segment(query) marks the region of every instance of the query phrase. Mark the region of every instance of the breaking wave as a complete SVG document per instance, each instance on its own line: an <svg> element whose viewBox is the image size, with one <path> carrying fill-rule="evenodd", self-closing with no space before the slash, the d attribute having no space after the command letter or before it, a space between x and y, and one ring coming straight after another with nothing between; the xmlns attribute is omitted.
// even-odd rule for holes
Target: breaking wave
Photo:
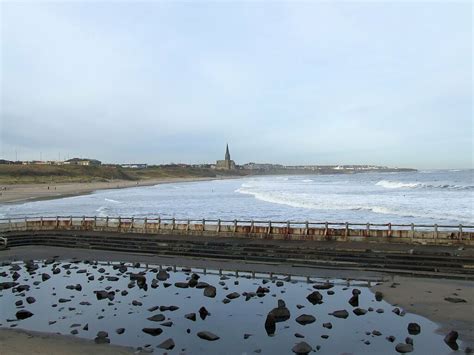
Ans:
<svg viewBox="0 0 474 355"><path fill-rule="evenodd" d="M442 184L433 184L417 182L403 182L399 181L381 180L376 183L375 185L383 187L388 189L411 188L415 188L438 189L444 189L463 190L467 190L474 189L474 185L464 185Z"/></svg>

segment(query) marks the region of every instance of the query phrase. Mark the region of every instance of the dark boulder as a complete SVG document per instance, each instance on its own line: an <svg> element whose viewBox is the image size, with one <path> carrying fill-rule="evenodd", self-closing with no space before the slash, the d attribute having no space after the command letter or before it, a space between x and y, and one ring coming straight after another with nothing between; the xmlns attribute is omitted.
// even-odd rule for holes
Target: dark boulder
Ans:
<svg viewBox="0 0 474 355"><path fill-rule="evenodd" d="M322 302L323 296L317 291L315 291L306 297L308 301L314 305L319 304L323 303Z"/></svg>
<svg viewBox="0 0 474 355"><path fill-rule="evenodd" d="M16 317L18 320L22 320L30 317L34 315L34 314L27 310L18 310L20 311L16 312Z"/></svg>
<svg viewBox="0 0 474 355"><path fill-rule="evenodd" d="M293 353L300 355L304 355L309 353L314 350L313 349L309 344L303 341L295 345L292 349Z"/></svg>
<svg viewBox="0 0 474 355"><path fill-rule="evenodd" d="M161 328L143 328L142 331L147 334L154 336L156 336L160 335L163 331Z"/></svg>
<svg viewBox="0 0 474 355"><path fill-rule="evenodd" d="M213 333L206 331L200 331L202 332L198 332L197 335L200 338L209 341L214 341L219 339L221 338Z"/></svg>
<svg viewBox="0 0 474 355"><path fill-rule="evenodd" d="M302 325L305 325L310 324L316 321L316 319L314 316L306 314L304 314L299 316L295 319L296 321L296 322Z"/></svg>
<svg viewBox="0 0 474 355"><path fill-rule="evenodd" d="M419 324L415 323L409 323L408 328L407 328L410 335L416 335L420 333L421 332L421 328Z"/></svg>
<svg viewBox="0 0 474 355"><path fill-rule="evenodd" d="M346 319L349 315L349 313L345 310L338 310L328 314L331 315L337 318L341 318Z"/></svg>

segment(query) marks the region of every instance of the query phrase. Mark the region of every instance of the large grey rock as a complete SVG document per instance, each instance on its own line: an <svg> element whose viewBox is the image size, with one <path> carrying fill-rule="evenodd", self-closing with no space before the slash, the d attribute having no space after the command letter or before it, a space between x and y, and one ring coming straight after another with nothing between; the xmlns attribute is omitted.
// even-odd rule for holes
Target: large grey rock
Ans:
<svg viewBox="0 0 474 355"><path fill-rule="evenodd" d="M16 312L16 317L18 320L22 320L30 317L34 315L34 314L27 310L18 310L20 311Z"/></svg>
<svg viewBox="0 0 474 355"><path fill-rule="evenodd" d="M396 345L395 350L400 353L409 353L413 351L413 345L404 343L400 343Z"/></svg>
<svg viewBox="0 0 474 355"><path fill-rule="evenodd" d="M317 291L315 291L306 297L308 301L314 305L319 304L323 303L322 302L323 296Z"/></svg>
<svg viewBox="0 0 474 355"><path fill-rule="evenodd" d="M306 314L302 314L304 315L301 315L296 318L296 322L302 325L305 325L310 324L316 321L316 319L314 316Z"/></svg>
<svg viewBox="0 0 474 355"><path fill-rule="evenodd" d="M220 337L211 332L207 331L200 331L202 332L198 332L197 335L199 338L210 341L214 341L220 339Z"/></svg>
<svg viewBox="0 0 474 355"><path fill-rule="evenodd" d="M295 345L292 349L292 351L296 354L300 355L307 354L313 350L313 348L307 343L303 341Z"/></svg>
<svg viewBox="0 0 474 355"><path fill-rule="evenodd" d="M205 287L203 292L204 296L208 297L213 298L216 296L216 288L213 286L208 286L206 287Z"/></svg>
<svg viewBox="0 0 474 355"><path fill-rule="evenodd" d="M172 350L175 346L175 344L172 338L169 338L167 339L158 345L158 348L161 348L167 350Z"/></svg>
<svg viewBox="0 0 474 355"><path fill-rule="evenodd" d="M156 336L160 335L163 331L161 328L143 328L142 331L147 334L154 336Z"/></svg>
<svg viewBox="0 0 474 355"><path fill-rule="evenodd" d="M162 314L157 314L147 318L149 321L160 322L164 321L165 320L165 316Z"/></svg>
<svg viewBox="0 0 474 355"><path fill-rule="evenodd" d="M341 318L346 319L349 315L349 313L345 310L338 310L331 313L329 314L337 318Z"/></svg>

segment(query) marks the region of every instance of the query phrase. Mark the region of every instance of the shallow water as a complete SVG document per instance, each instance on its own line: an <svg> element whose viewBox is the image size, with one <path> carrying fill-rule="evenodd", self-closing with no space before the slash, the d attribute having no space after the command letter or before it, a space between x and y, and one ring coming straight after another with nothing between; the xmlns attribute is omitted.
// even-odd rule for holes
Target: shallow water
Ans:
<svg viewBox="0 0 474 355"><path fill-rule="evenodd" d="M236 278L235 273L224 272L224 281L216 270L193 269L200 277L198 281L203 281L217 287L217 296L213 298L205 297L201 288L176 288L174 282L187 282L191 274L178 268L176 272L169 271L170 278L166 282L159 281L156 288L151 287L152 279L156 277L158 267L142 265L138 268L126 263L127 271L122 274L111 265L106 263L61 262L47 265L37 261L39 268L30 274L21 262L20 276L17 281L21 285L30 285L30 290L20 293L14 288L0 290L0 327L16 327L30 330L68 334L76 328L78 337L94 339L98 331L107 331L113 344L154 349L158 353L166 352L156 346L171 337L177 346L168 353L212 354L251 354L260 349L263 354L289 354L295 344L303 340L313 347L320 346L320 353L386 354L395 353L395 345L410 335L414 340L414 354L449 354L449 349L443 341L443 337L435 333L438 325L424 318L410 313L400 316L392 312L393 306L384 301L376 301L365 281L332 280L334 295L329 295L327 290L318 290L323 296L323 304L312 305L305 297L315 290L312 285L328 281L314 277L309 284L305 278L293 276L291 281L283 281L283 286L278 287L276 280L283 280L283 276L271 279L269 275L241 273ZM276 307L278 298L284 300L291 314L290 319L276 324L275 336L268 336L264 326L267 314ZM263 297L253 297L248 300L242 295L226 304L222 302L230 292L255 292L259 286L267 287L271 291ZM360 289L359 308L374 309L361 316L357 316L351 311L355 308L348 303L354 288ZM143 272L146 278L148 290L136 286L129 288L130 273ZM113 302L106 299L98 300L93 290L103 290L108 287L116 293ZM161 322L148 321L148 317L161 313L174 324L170 327L160 326ZM316 322L303 326L294 321L300 314L310 314L316 317ZM219 340L213 342L201 339L196 334L200 331L209 331L219 336ZM0 273L5 272L0 282L12 281L13 271L10 265L0 267ZM409 335L406 328L411 321L421 325L421 334ZM141 331L145 327L160 327L164 332L157 336L152 336ZM173 311L148 311L149 307L177 305L180 309ZM20 309L25 309L33 313L32 317L17 321L15 314ZM346 320L327 314L344 308L350 314ZM203 305L211 314L204 320L200 318L198 311ZM82 285L81 291L67 289L66 285ZM196 321L189 320L183 315L196 312ZM28 304L25 299L30 296L35 297L36 303ZM42 273L48 273L52 278L42 282ZM17 300L23 300L24 308L14 306ZM332 322L332 329L323 328L322 323ZM115 329L124 327L125 331L122 335L116 334ZM106 276L118 276L118 281L108 281ZM385 338L391 334L397 339L392 343ZM132 305L133 299L142 302L141 306ZM380 336L368 334L375 330L382 332ZM52 274L54 266L61 270L59 274ZM59 298L69 299L67 303L58 303ZM304 339L296 338L295 333L304 334ZM128 290L126 297L121 295L122 290ZM376 313L378 308L383 309L385 313ZM94 275L94 281L88 280L89 275ZM91 305L79 305L85 300ZM173 285L164 288L165 282ZM87 323L89 330L82 330ZM252 334L245 340L244 334ZM63 267L70 263L69 270ZM329 335L326 340L320 335ZM297 305L305 307L298 310Z"/></svg>

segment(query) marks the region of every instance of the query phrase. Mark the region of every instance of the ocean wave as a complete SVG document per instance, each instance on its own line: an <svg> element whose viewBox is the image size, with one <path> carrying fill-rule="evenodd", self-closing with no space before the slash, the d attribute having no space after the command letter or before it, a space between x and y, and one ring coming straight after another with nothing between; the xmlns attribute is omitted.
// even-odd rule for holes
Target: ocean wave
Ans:
<svg viewBox="0 0 474 355"><path fill-rule="evenodd" d="M115 200L107 198L104 198L105 201L113 203L117 203L117 204L122 202Z"/></svg>
<svg viewBox="0 0 474 355"><path fill-rule="evenodd" d="M376 204L372 205L361 200L355 201L351 201L342 199L338 199L333 196L323 199L312 199L311 195L280 192L265 192L252 190L248 190L243 187L234 191L236 192L253 196L255 199L266 202L283 205L296 208L300 208L323 211L327 210L338 211L351 211L370 212L378 214L389 215L407 218L430 218L434 220L444 220L449 219L456 220L463 223L471 222L471 218L461 214L430 210L415 210L406 206L392 207Z"/></svg>
<svg viewBox="0 0 474 355"><path fill-rule="evenodd" d="M403 182L399 181L381 180L376 183L375 185L383 187L388 189L411 188L439 189L467 190L474 189L474 185L465 185L443 184L433 184L417 182Z"/></svg>
<svg viewBox="0 0 474 355"><path fill-rule="evenodd" d="M303 180L301 181L306 183L308 182L312 182L315 180L309 179L305 179Z"/></svg>

